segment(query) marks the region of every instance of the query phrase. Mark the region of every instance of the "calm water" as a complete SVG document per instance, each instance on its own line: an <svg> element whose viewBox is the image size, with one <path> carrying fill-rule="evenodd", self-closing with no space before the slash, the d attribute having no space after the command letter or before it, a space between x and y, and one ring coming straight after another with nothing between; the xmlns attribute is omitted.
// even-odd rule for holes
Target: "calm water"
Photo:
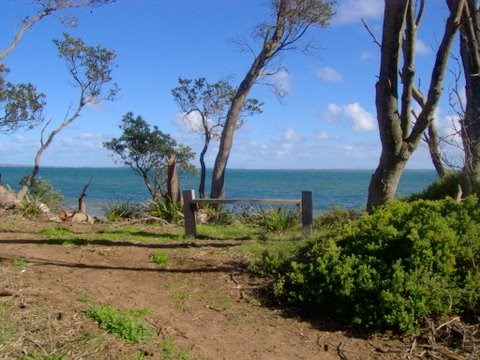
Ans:
<svg viewBox="0 0 480 360"><path fill-rule="evenodd" d="M315 213L330 209L334 204L346 208L360 209L365 206L369 181L373 170L247 170L233 169L226 172L226 198L301 198L301 192L305 190L313 192ZM77 198L86 183L92 178L92 182L87 192L86 204L89 209L98 209L103 204L117 200L126 200L140 202L148 199L149 197L141 178L130 169L122 168L59 168L43 167L40 172L39 176L51 181L54 187L66 197L66 207L75 207ZM403 175L400 184L398 194L405 195L420 191L438 178L434 170L406 170ZM21 178L32 170L31 168L15 167L0 167L1 179L4 184L9 184L13 189L18 189ZM182 189L198 189L199 177L189 176L180 180ZM207 194L209 191L210 177L207 177Z"/></svg>

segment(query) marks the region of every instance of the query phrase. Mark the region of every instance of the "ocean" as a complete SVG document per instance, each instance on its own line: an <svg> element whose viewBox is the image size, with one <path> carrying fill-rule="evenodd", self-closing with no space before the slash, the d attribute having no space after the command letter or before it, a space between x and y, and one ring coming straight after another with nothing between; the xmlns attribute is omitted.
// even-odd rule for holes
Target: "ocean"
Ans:
<svg viewBox="0 0 480 360"><path fill-rule="evenodd" d="M262 170L228 169L226 175L226 198L260 198L300 199L302 191L312 191L314 212L319 213L335 206L351 209L362 209L366 204L369 181L374 170ZM88 211L97 214L104 205L112 202L121 201L142 202L148 200L149 196L141 177L128 168L76 168L42 167L38 176L50 180L54 188L60 191L65 198L65 208L76 208L77 199L84 186L92 179L91 183L87 191L86 203ZM406 170L402 176L397 195L408 195L412 193L419 192L439 178L434 170ZM31 171L31 167L0 167L1 179L2 183L10 185L13 189L18 190L21 178ZM189 175L181 179L181 190L194 189L198 195L199 176ZM210 187L211 170L207 175L206 189L208 195Z"/></svg>

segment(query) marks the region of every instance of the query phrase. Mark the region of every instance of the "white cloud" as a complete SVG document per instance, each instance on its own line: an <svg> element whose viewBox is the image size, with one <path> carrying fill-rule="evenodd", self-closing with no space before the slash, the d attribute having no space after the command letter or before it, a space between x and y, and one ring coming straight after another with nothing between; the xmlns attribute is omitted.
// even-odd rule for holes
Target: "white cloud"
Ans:
<svg viewBox="0 0 480 360"><path fill-rule="evenodd" d="M356 22L360 22L361 18L370 19L377 19L381 18L383 14L384 4L382 0L344 0L340 1L335 18L333 19L333 23L342 25Z"/></svg>
<svg viewBox="0 0 480 360"><path fill-rule="evenodd" d="M331 67L327 66L320 69L316 71L317 76L321 78L323 80L329 82L340 82L343 80L343 76L341 74Z"/></svg>
<svg viewBox="0 0 480 360"><path fill-rule="evenodd" d="M327 111L324 114L324 119L329 122L336 122L343 118L349 119L352 123L352 130L356 132L365 132L372 131L376 129L376 125L374 117L370 113L360 106L361 105L357 102L341 106L335 104L329 104Z"/></svg>
<svg viewBox="0 0 480 360"><path fill-rule="evenodd" d="M82 133L79 135L80 139L103 139L104 137L104 135L103 134L95 133Z"/></svg>
<svg viewBox="0 0 480 360"><path fill-rule="evenodd" d="M290 74L286 71L285 70L281 70L272 75L269 75L269 81L273 88L275 93L279 95L280 96L284 96L289 94L292 92L291 83L291 78Z"/></svg>
<svg viewBox="0 0 480 360"><path fill-rule="evenodd" d="M360 55L360 61L367 61L373 59L374 59L374 54L368 51L362 51Z"/></svg>
<svg viewBox="0 0 480 360"><path fill-rule="evenodd" d="M298 143L301 139L300 135L292 128L286 128L282 136L283 141L289 143Z"/></svg>
<svg viewBox="0 0 480 360"><path fill-rule="evenodd" d="M314 131L313 138L314 140L318 140L321 141L330 139L330 135L325 131L316 131L315 133Z"/></svg>
<svg viewBox="0 0 480 360"><path fill-rule="evenodd" d="M420 39L417 39L415 45L415 50L417 54L422 55L427 55L431 53L432 53L432 48Z"/></svg>

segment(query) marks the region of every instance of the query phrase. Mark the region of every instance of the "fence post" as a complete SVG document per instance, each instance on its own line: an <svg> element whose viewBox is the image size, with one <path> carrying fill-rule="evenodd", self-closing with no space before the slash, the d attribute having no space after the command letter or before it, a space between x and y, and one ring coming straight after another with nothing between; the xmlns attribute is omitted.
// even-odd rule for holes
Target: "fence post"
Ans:
<svg viewBox="0 0 480 360"><path fill-rule="evenodd" d="M194 208L192 201L195 199L195 192L192 188L191 190L183 190L183 197L184 203L183 205L184 219L185 237L191 237L196 238L196 224Z"/></svg>
<svg viewBox="0 0 480 360"><path fill-rule="evenodd" d="M302 191L301 211L302 215L301 214L302 220L302 225L303 231L306 236L311 236L313 229L313 196L311 191Z"/></svg>

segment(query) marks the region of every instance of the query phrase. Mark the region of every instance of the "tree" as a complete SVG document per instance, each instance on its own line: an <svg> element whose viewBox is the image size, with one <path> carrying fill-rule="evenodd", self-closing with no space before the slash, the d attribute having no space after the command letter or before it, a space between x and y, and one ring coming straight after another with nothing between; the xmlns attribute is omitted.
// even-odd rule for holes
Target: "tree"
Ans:
<svg viewBox="0 0 480 360"><path fill-rule="evenodd" d="M376 86L376 100L377 118L382 146L379 164L372 177L369 185L367 207L369 211L393 198L396 192L401 175L409 159L418 146L425 131L433 120L433 114L442 92L442 83L453 39L460 24L460 20L465 0L454 1L448 18L445 25L445 30L436 55L436 59L432 72L430 85L425 100L425 104L413 122L411 108L414 88L413 84L415 73L415 43L418 29L424 10L424 0L420 1L418 11L415 11L415 0L385 0L381 55L380 74ZM403 52L403 66L399 67L402 50ZM400 81L402 89L400 93Z"/></svg>
<svg viewBox="0 0 480 360"><path fill-rule="evenodd" d="M480 15L477 0L467 0L463 9L462 16L462 21L460 29L460 52L465 80L465 107L464 115L460 122L461 128L461 134L465 157L464 166L462 173L462 190L465 195L480 191L480 99L478 95L480 92ZM453 1L449 1L450 8L454 6Z"/></svg>
<svg viewBox="0 0 480 360"><path fill-rule="evenodd" d="M75 25L75 18L68 14L60 14L63 10L87 7L94 7L115 2L115 0L34 0L29 4L39 7L34 14L23 19L22 24L6 48L0 51L0 132L5 133L13 132L20 128L32 128L43 122L43 109L45 105L45 95L38 92L35 86L29 83L23 83L15 84L5 81L9 70L3 63L4 59L12 52L21 40L27 30L31 28L45 17L52 16L56 16L63 20L71 25Z"/></svg>
<svg viewBox="0 0 480 360"><path fill-rule="evenodd" d="M263 23L258 26L256 33L262 44L249 69L234 95L230 105L220 139L220 143L213 170L211 192L211 198L219 198L224 196L225 171L233 143L233 137L238 124L238 120L249 92L261 75L271 73L266 67L281 53L289 50L308 51L309 45L302 45L300 41L310 27L315 26L325 27L333 14L332 8L334 1L314 0L271 0L272 15L272 23Z"/></svg>
<svg viewBox="0 0 480 360"><path fill-rule="evenodd" d="M52 142L55 136L62 130L80 116L82 109L89 104L95 104L103 100L113 100L119 90L115 83L110 87L106 86L112 80L111 75L111 71L115 65L114 61L116 56L114 51L102 47L98 45L94 47L86 45L81 39L76 39L65 33L63 40L53 40L56 46L60 57L64 60L68 71L73 79L73 83L79 90L78 102L72 113L68 114L58 127L53 130L45 140L43 136L49 122L43 127L40 145L35 158L33 171L26 179L23 186L17 196L21 200L22 200L32 183L33 178L37 175L40 169L40 160L43 153Z"/></svg>
<svg viewBox="0 0 480 360"><path fill-rule="evenodd" d="M104 142L103 146L107 149L111 151L116 162L131 168L141 176L147 189L153 201L159 203L163 201L171 202L175 202L178 198L176 194L169 193L169 188L176 187L175 180L168 177L169 172L173 176L176 172L175 168L167 167L174 162L180 172L189 171L194 171L189 162L195 155L188 146L179 145L170 135L162 132L154 125L152 130L150 126L141 116L134 117L133 112L129 112L122 117L122 122L119 127L122 131L122 135L118 138L114 138L110 141Z"/></svg>
<svg viewBox="0 0 480 360"><path fill-rule="evenodd" d="M178 78L179 86L172 90L172 94L176 103L184 114L183 119L191 131L202 135L204 141L202 150L199 159L201 167L199 190L199 194L201 198L205 198L205 184L206 170L205 157L211 140L219 139L224 125L228 109L237 90L226 80L222 80L212 83L207 82L205 78L199 78L194 80ZM237 129L243 125L245 116L251 116L262 112L261 107L263 104L256 99L250 98L245 101L237 122ZM196 114L200 118L195 118Z"/></svg>

